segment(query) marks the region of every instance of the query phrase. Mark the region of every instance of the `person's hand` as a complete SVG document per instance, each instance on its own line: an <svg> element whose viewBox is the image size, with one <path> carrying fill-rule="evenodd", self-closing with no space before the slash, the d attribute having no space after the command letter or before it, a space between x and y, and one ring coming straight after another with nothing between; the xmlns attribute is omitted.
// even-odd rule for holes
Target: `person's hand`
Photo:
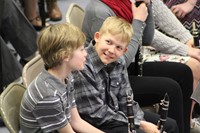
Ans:
<svg viewBox="0 0 200 133"><path fill-rule="evenodd" d="M186 46L187 45L190 47L195 47L193 38L189 40L186 42Z"/></svg>
<svg viewBox="0 0 200 133"><path fill-rule="evenodd" d="M144 22L146 19L148 15L148 11L147 7L145 3L141 3L137 8L134 2L132 2L132 10L134 19L136 19Z"/></svg>
<svg viewBox="0 0 200 133"><path fill-rule="evenodd" d="M200 49L195 48L191 47L188 47L188 56L192 57L199 61L200 61Z"/></svg>
<svg viewBox="0 0 200 133"><path fill-rule="evenodd" d="M160 131L159 131L157 126L152 123L145 121L141 121L140 126L141 129L147 133L160 133Z"/></svg>
<svg viewBox="0 0 200 133"><path fill-rule="evenodd" d="M193 9L195 5L195 4L188 1L187 1L184 3L175 5L171 7L171 11L179 18L182 18L186 16L184 15L186 15L193 10Z"/></svg>

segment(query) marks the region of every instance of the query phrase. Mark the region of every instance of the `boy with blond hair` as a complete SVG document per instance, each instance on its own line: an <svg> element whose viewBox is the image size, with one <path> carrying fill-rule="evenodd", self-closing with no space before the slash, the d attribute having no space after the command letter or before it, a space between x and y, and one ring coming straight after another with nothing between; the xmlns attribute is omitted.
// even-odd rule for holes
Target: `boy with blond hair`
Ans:
<svg viewBox="0 0 200 133"><path fill-rule="evenodd" d="M129 82L127 70L126 63L123 56L128 49L128 45L131 39L133 34L133 30L132 25L123 19L115 16L116 17L108 17L104 22L102 26L99 31L94 33L94 38L91 42L86 49L88 53L87 59L85 65L84 70L74 72L74 84L76 89L75 96L77 103L78 110L82 118L90 123L96 127L106 132L111 133L128 133L128 124L126 104L126 97L129 95L133 95L132 89ZM150 133L160 133L156 125L158 121L159 117L158 115L145 112L142 111L137 102L133 101L134 123L138 128L137 133L143 132ZM178 133L177 123L172 119L168 118L164 130L168 133Z"/></svg>

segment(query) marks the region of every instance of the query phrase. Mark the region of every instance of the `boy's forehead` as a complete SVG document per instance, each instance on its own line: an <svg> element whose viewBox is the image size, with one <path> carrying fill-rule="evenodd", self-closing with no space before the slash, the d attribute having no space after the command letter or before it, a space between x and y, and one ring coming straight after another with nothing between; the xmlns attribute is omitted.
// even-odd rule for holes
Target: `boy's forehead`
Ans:
<svg viewBox="0 0 200 133"><path fill-rule="evenodd" d="M114 34L107 32L104 36L105 38L111 40L109 41L119 42L125 44L127 44L128 43L126 39L122 38L124 37L123 34L118 33L120 34Z"/></svg>

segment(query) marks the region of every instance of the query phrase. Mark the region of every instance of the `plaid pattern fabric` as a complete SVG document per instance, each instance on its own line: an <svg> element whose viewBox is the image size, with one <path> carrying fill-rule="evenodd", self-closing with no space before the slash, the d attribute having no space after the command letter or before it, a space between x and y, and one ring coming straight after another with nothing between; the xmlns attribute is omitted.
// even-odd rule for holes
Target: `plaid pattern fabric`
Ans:
<svg viewBox="0 0 200 133"><path fill-rule="evenodd" d="M77 106L80 114L82 118L96 126L100 126L111 123L115 121L126 123L128 122L126 115L127 110L126 106L126 102L127 92L132 95L132 90L130 86L126 67L125 60L121 58L115 62L107 65L104 65L101 61L99 57L94 49L91 43L87 49L88 54L85 69L81 71L74 73L74 79L75 97ZM142 118L143 120L143 113L136 101L133 101L133 110L136 117L135 119L135 123L139 123Z"/></svg>

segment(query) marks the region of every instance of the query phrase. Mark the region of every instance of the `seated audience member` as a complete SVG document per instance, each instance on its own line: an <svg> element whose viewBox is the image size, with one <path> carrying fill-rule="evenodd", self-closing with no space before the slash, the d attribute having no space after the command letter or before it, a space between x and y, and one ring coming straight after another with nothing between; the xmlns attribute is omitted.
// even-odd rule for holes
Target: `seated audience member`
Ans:
<svg viewBox="0 0 200 133"><path fill-rule="evenodd" d="M192 30L192 23L195 22L196 22L196 26L200 31L200 11L199 13L200 7L200 1L198 0L166 0L164 1L165 3L178 18L185 27L190 31Z"/></svg>
<svg viewBox="0 0 200 133"><path fill-rule="evenodd" d="M132 25L123 19L118 17L108 17L104 22L98 33L96 31L93 39L86 49L88 53L85 66L83 70L74 72L74 85L76 89L75 94L75 98L77 101L77 106L80 113L81 117L96 127L106 132L119 133L128 133L128 122L127 115L126 100L127 96L133 96L132 90L129 82L127 70L125 61L123 55L128 49L128 45L130 41L133 34L133 30ZM137 133L143 132L150 133L160 133L156 125L159 119L159 115L151 113L146 113L141 110L137 102L136 103L133 99L132 104L133 102L134 121L138 128ZM168 118L165 124L164 129L167 133L178 133L178 129L176 123L173 119Z"/></svg>
<svg viewBox="0 0 200 133"><path fill-rule="evenodd" d="M1 62L3 74L2 79L3 77L3 86L5 86L12 82L21 76L22 71L22 67L21 66L18 62L16 57L14 57L6 45L8 41L11 43L14 48L21 58L20 63L24 65L27 62L35 56L37 48L36 45L36 41L37 33L27 20L26 18L20 10L18 6L15 1L16 0L0 0L0 13L1 11L0 20L0 31L1 51L1 56L3 64Z"/></svg>
<svg viewBox="0 0 200 133"><path fill-rule="evenodd" d="M162 32L157 31L156 29L155 34L151 47L152 46L157 50L154 52L150 52L150 54L147 54L148 58L144 60L149 61L160 61L160 57L161 57L165 56L164 61L168 61L175 62L184 63L190 67L193 73L193 91L197 88L200 77L200 49L194 48L194 44L193 37L190 33L190 31L185 28L180 22L177 18L162 1L158 0L152 0L152 3L154 11L154 17L155 23ZM192 104L192 109L190 117L192 118L192 114L195 103L194 100ZM161 60L163 61L163 57ZM193 125L191 122L191 126Z"/></svg>
<svg viewBox="0 0 200 133"><path fill-rule="evenodd" d="M24 4L24 12L26 16L31 23L37 31L41 30L42 28L42 21L40 16L38 4L38 0L23 0ZM62 19L62 14L58 6L57 1L58 0L46 0L48 15L49 16L45 16L50 18L50 20L54 21L58 21ZM48 25L47 22L46 25Z"/></svg>
<svg viewBox="0 0 200 133"><path fill-rule="evenodd" d="M134 71L135 67L134 63L131 63L137 51L139 45L142 43L146 45L150 44L153 37L154 26L153 25L154 23L152 17L151 4L146 7L143 3L137 8L133 8L134 13L134 17L132 23L134 31L134 34L128 47L129 50L124 54L125 60L128 68L129 64L132 64L129 68L130 73L129 78L134 94L135 100L139 102L141 106L145 106L153 104L158 103L162 95L166 92L169 94L170 100L169 112L168 113L170 117L176 120L179 127L179 131L182 133L188 133L190 129L190 121L191 101L190 97L192 93L193 85L193 80L192 73L189 67L185 65L180 63L168 62L148 62L143 64L143 77L133 76L132 71ZM127 13L129 10L129 17L126 18L131 18L132 13L131 4L129 0L119 1L94 0L89 2L85 10L85 16L83 21L83 25L82 29L85 34L87 38L86 45L87 46L93 37L95 32L99 30L102 24L106 18L112 16L116 16L116 14L121 17L123 16L123 11ZM181 87L176 87L173 85L178 84L173 80L175 80L181 85L182 92L177 89ZM148 7L148 17L145 13L147 10ZM105 2L110 2L110 5L105 4ZM120 4L122 8L117 8ZM121 14L117 9L121 10ZM130 9L127 11L123 10L125 9ZM176 93L174 93L174 89L176 89ZM113 8L109 7L113 5ZM134 3L132 6L134 7ZM179 96L179 98L175 95Z"/></svg>
<svg viewBox="0 0 200 133"><path fill-rule="evenodd" d="M81 30L71 24L67 23L68 24L57 24L49 26L43 30L41 32L38 38L37 44L39 52L45 64L45 68L35 79L29 86L25 92L22 101L20 111L20 126L22 133L54 132L63 133L72 133L76 132L81 133L103 133L103 132L95 128L83 120L82 120L77 111L76 104L74 97L74 93L73 78L71 72L77 70L82 70L84 67L84 63L86 59L87 54L84 48L85 35L81 31Z"/></svg>

